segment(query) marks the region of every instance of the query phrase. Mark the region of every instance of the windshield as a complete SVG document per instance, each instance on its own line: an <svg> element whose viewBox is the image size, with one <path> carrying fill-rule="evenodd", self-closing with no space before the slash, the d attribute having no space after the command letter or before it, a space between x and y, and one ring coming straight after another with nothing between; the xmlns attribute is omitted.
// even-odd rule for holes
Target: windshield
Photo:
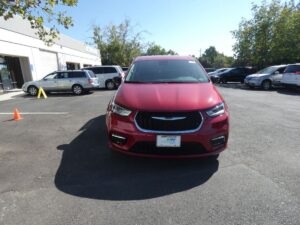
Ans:
<svg viewBox="0 0 300 225"><path fill-rule="evenodd" d="M258 74L271 74L276 71L277 68L278 70L278 67L269 67L265 68L255 73Z"/></svg>
<svg viewBox="0 0 300 225"><path fill-rule="evenodd" d="M132 83L168 83L172 82L177 83L199 83L208 82L208 78L206 76L204 71L201 67L196 61L186 60L147 60L145 61L138 61L133 64L126 78L125 82Z"/></svg>

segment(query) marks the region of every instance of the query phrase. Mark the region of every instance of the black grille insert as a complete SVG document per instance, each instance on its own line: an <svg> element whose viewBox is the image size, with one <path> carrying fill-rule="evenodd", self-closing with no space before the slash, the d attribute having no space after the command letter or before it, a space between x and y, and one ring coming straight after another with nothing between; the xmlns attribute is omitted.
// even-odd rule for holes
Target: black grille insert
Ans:
<svg viewBox="0 0 300 225"><path fill-rule="evenodd" d="M198 129L202 122L202 115L197 111L193 112L138 112L135 119L138 126L142 129L148 131L160 131L164 132L173 131L177 132L184 131L192 131Z"/></svg>
<svg viewBox="0 0 300 225"><path fill-rule="evenodd" d="M173 148L167 147L169 148L164 148L156 147L156 143L154 142L137 142L131 149L130 151L136 153L152 155L167 155L165 156L172 155L179 155L177 156L184 155L199 155L207 153L206 149L201 145L202 144L189 142L185 143L181 143L181 147L177 148Z"/></svg>

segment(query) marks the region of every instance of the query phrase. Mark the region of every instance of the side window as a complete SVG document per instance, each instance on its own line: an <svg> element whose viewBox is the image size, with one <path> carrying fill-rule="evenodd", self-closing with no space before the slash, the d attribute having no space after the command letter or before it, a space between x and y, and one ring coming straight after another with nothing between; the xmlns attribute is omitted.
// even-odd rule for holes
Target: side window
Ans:
<svg viewBox="0 0 300 225"><path fill-rule="evenodd" d="M92 68L89 68L87 69L93 71L94 74L102 74L103 73L103 69L100 67L96 67Z"/></svg>
<svg viewBox="0 0 300 225"><path fill-rule="evenodd" d="M293 66L288 66L284 72L287 73L300 73L300 65L291 65Z"/></svg>
<svg viewBox="0 0 300 225"><path fill-rule="evenodd" d="M75 71L77 72L69 72L69 78L85 78L86 76L85 72L83 71L77 71L79 72Z"/></svg>
<svg viewBox="0 0 300 225"><path fill-rule="evenodd" d="M103 67L103 73L106 74L113 73L117 73L117 70L113 67Z"/></svg>
<svg viewBox="0 0 300 225"><path fill-rule="evenodd" d="M59 72L57 78L60 79L70 78L69 77L68 72L61 72L60 74Z"/></svg>
<svg viewBox="0 0 300 225"><path fill-rule="evenodd" d="M238 75L237 74L241 73L241 70L239 69L235 69L230 72L234 75Z"/></svg>
<svg viewBox="0 0 300 225"><path fill-rule="evenodd" d="M277 70L280 74L283 73L286 68L287 67L282 67L284 68L280 68Z"/></svg>
<svg viewBox="0 0 300 225"><path fill-rule="evenodd" d="M57 73L52 73L43 78L45 80L50 80L58 78L57 77Z"/></svg>

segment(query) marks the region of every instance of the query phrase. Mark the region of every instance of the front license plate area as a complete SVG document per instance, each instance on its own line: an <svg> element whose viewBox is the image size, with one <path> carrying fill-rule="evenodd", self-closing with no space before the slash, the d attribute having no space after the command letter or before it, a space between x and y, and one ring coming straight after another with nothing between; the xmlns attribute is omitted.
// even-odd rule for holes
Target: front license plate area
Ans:
<svg viewBox="0 0 300 225"><path fill-rule="evenodd" d="M174 147L174 148L182 146L181 145L181 136L173 135L157 135L156 142L156 146L159 147Z"/></svg>

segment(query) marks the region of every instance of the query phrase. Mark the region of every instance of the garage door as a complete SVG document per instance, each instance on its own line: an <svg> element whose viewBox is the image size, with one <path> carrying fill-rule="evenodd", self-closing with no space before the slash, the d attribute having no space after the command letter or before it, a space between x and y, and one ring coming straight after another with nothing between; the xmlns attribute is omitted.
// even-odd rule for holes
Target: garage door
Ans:
<svg viewBox="0 0 300 225"><path fill-rule="evenodd" d="M44 51L40 50L40 60L41 64L40 69L40 76L43 77L48 74L50 73L58 70L57 54L52 52Z"/></svg>

